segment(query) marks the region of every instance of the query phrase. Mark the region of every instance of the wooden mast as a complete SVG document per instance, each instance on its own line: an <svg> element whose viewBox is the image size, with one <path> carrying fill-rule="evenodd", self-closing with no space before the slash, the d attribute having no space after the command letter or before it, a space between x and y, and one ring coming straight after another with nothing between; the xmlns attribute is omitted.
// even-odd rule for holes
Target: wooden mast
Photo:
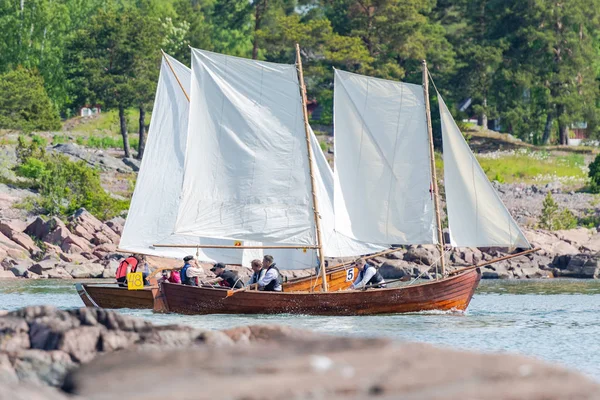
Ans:
<svg viewBox="0 0 600 400"><path fill-rule="evenodd" d="M422 73L424 96L429 144L430 146L430 162L432 186L432 194L434 198L434 205L436 220L438 239L438 244L441 257L441 273L443 277L445 273L445 266L444 245L439 202L437 178L436 174L434 146L432 128L429 98L429 87L427 65L425 60L422 61Z"/></svg>
<svg viewBox="0 0 600 400"><path fill-rule="evenodd" d="M328 289L327 285L324 258L322 246L322 237L320 225L320 217L318 205L318 201L315 190L315 184L313 168L313 157L307 109L306 89L303 77L303 71L299 45L297 42L296 47L296 59L298 74L302 103L302 108L304 123L308 156L313 206L314 215L316 230L317 247L319 256L320 273L322 278L322 288L325 293Z"/></svg>
<svg viewBox="0 0 600 400"><path fill-rule="evenodd" d="M190 99L186 91L173 68L165 52L161 49L161 52L170 69L178 83L188 101L189 103L190 101Z"/></svg>

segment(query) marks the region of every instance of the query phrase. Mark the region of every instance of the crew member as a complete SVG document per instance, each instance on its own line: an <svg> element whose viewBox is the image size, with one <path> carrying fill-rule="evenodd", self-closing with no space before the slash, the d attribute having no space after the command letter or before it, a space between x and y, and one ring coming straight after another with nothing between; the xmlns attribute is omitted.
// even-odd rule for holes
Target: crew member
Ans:
<svg viewBox="0 0 600 400"><path fill-rule="evenodd" d="M350 287L350 289L356 289L363 288L369 285L369 287L382 288L386 287L385 282L383 278L376 268L372 265L367 263L363 258L360 258L355 261L354 265L359 269L359 273L354 283Z"/></svg>
<svg viewBox="0 0 600 400"><path fill-rule="evenodd" d="M259 290L268 291L282 292L282 278L280 273L274 261L273 256L269 255L265 255L263 259L263 268L266 271L263 277L259 280L258 284Z"/></svg>
<svg viewBox="0 0 600 400"><path fill-rule="evenodd" d="M249 280L246 284L246 286L251 286L249 285L257 284L264 276L266 272L266 271L263 267L261 260L257 259L251 261L251 267L253 271L253 273Z"/></svg>
<svg viewBox="0 0 600 400"><path fill-rule="evenodd" d="M216 263L211 270L217 277L221 278L219 285L225 287L232 288L236 289L243 288L243 284L241 280L237 276L234 272L225 269L225 265L221 263Z"/></svg>
<svg viewBox="0 0 600 400"><path fill-rule="evenodd" d="M132 272L136 272L141 257L138 255L133 255L132 255L122 260L117 269L115 277L120 286L127 286L127 274Z"/></svg>
<svg viewBox="0 0 600 400"><path fill-rule="evenodd" d="M185 263L181 271L180 275L181 283L187 285L194 286L198 286L198 282L200 278L204 278L206 275L204 269L198 265L198 263L194 256L187 256L183 259Z"/></svg>

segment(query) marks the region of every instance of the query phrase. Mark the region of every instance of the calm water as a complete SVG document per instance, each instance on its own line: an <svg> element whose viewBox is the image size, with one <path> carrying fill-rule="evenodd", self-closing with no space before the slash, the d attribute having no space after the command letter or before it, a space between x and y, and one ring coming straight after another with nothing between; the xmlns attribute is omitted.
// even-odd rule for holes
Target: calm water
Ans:
<svg viewBox="0 0 600 400"><path fill-rule="evenodd" d="M206 316L153 315L151 311L122 310L123 313L148 319L157 324L178 323L206 329L219 329L248 324L282 324L340 335L371 336L383 336L401 340L419 341L460 348L488 351L521 353L575 368L600 381L600 281L546 280L542 281L486 281L482 282L466 314L451 314L429 313L402 315L359 317L325 317L281 315L277 316L210 315ZM71 282L14 280L10 281L0 281L0 309L10 310L29 305L52 304L63 309L83 306Z"/></svg>

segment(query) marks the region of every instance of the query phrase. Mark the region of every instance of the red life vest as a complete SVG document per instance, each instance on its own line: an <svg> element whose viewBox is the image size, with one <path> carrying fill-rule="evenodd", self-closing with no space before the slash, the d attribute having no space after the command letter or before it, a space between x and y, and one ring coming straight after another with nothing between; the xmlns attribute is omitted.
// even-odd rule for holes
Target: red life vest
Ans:
<svg viewBox="0 0 600 400"><path fill-rule="evenodd" d="M121 277L126 277L127 273L127 265L131 266L131 268L130 272L136 272L138 261L136 258L131 256L123 260L120 264L116 272L116 279L123 278Z"/></svg>
<svg viewBox="0 0 600 400"><path fill-rule="evenodd" d="M172 283L181 283L181 280L179 271L178 271L172 270L174 271L171 271L168 281Z"/></svg>

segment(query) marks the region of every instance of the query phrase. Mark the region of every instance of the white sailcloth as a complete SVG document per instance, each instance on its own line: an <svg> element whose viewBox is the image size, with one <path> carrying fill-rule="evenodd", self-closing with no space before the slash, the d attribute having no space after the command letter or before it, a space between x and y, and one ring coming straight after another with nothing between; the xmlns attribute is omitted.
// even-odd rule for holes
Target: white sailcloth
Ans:
<svg viewBox="0 0 600 400"><path fill-rule="evenodd" d="M475 158L442 98L438 92L440 110L444 151L443 155L444 163L445 189L451 244L457 247L488 247L492 246L529 248L530 244L502 202Z"/></svg>
<svg viewBox="0 0 600 400"><path fill-rule="evenodd" d="M224 241L212 238L173 234L183 179L183 168L187 134L189 102L165 59L163 59L157 89L148 139L123 233L118 247L129 252L168 257L179 258L196 253L196 249L176 248L156 248L153 244L210 244L214 245L233 244L231 240ZM198 256L201 261L219 261L234 264L242 263L243 252L239 250L213 249L200 249ZM191 73L187 67L171 57L167 56L184 89L189 90Z"/></svg>
<svg viewBox="0 0 600 400"><path fill-rule="evenodd" d="M348 236L367 242L383 244L426 244L437 243L433 204L430 192L431 172L423 90L421 86L379 79L336 70L334 88L335 172L335 187L334 196L336 229Z"/></svg>
<svg viewBox="0 0 600 400"><path fill-rule="evenodd" d="M284 65L244 59L193 49L192 58L191 101L182 195L175 231L178 235L208 236L218 238L234 238L270 243L312 245L316 244L307 153L297 73L294 65Z"/></svg>

